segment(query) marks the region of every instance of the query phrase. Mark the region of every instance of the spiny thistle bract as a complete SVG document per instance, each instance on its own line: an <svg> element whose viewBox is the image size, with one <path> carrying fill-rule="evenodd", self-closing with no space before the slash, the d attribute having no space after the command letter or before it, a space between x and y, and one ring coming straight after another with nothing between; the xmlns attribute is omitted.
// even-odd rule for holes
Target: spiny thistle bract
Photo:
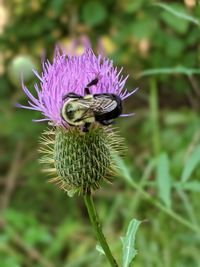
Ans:
<svg viewBox="0 0 200 267"><path fill-rule="evenodd" d="M24 84L22 84L25 93L29 99L29 106L18 105L19 107L40 111L45 117L37 121L50 121L51 128L44 132L41 139L41 148L40 150L43 154L41 161L45 166L45 171L54 176L50 181L54 182L69 193L74 193L85 194L100 187L102 181L109 178L115 169L114 163L112 157L113 153L118 153L123 148L122 139L111 126L103 126L99 123L94 121L88 131L84 132L80 126L71 126L64 120L61 113L64 103L64 98L67 94L72 93L77 94L84 97L86 93L84 89L93 80L98 76L98 82L90 87L90 95L101 94L113 94L118 96L121 100L125 99L136 91L128 92L124 87L127 77L120 76L121 70L118 72L116 67L114 67L112 61L101 56L96 57L91 48L87 48L83 54L79 56L68 56L64 53L61 54L57 48L52 65L49 61L43 62L43 71L41 77L35 70L34 72L40 81L40 86L35 83L35 88L37 96L33 96ZM126 117L126 114L121 115Z"/></svg>
<svg viewBox="0 0 200 267"><path fill-rule="evenodd" d="M59 127L45 131L41 139L41 147L40 151L43 155L40 161L45 165L44 171L52 175L50 182L54 182L61 188L71 194L77 193L84 194L99 188L102 181L105 180L109 180L114 172L116 167L112 159L112 154L117 152L118 153L123 152L123 139L110 127L105 128L95 125L94 125L88 133L84 133L75 127L71 128L67 131L61 127Z"/></svg>

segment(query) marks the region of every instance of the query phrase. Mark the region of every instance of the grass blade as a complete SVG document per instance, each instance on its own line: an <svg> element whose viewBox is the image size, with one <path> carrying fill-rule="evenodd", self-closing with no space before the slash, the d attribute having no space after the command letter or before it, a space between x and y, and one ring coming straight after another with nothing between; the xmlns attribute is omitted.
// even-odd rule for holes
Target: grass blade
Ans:
<svg viewBox="0 0 200 267"><path fill-rule="evenodd" d="M162 3L154 3L153 5L160 7L166 11L179 18L182 19L186 20L195 24L196 25L200 26L200 23L199 19L196 18L184 12L181 12L177 10L174 8L173 8L169 5Z"/></svg>
<svg viewBox="0 0 200 267"><path fill-rule="evenodd" d="M182 182L186 182L190 177L195 169L200 163L200 144L194 151L185 165L185 166L182 173L181 180Z"/></svg>
<svg viewBox="0 0 200 267"><path fill-rule="evenodd" d="M184 190L193 192L200 193L200 182L198 181L193 181L189 182L181 183L176 183L175 186L176 188Z"/></svg>
<svg viewBox="0 0 200 267"><path fill-rule="evenodd" d="M139 74L140 77L147 76L163 74L171 75L178 74L182 74L190 76L194 74L200 74L200 69L193 69L182 66L176 66L178 67L167 68L169 67L163 68L148 69L143 71Z"/></svg>
<svg viewBox="0 0 200 267"><path fill-rule="evenodd" d="M159 196L160 198L167 207L171 207L171 190L172 186L171 182L171 178L169 170L169 160L167 154L162 153L158 159L157 166L157 173L156 177L157 181L158 189Z"/></svg>

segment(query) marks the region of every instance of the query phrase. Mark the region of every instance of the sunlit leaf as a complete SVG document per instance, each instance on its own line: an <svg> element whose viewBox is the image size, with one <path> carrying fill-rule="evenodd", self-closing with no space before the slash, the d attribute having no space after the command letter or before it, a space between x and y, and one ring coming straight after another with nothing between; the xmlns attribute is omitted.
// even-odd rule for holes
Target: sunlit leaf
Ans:
<svg viewBox="0 0 200 267"><path fill-rule="evenodd" d="M137 254L137 250L135 248L135 243L136 233L140 224L141 224L141 221L135 220L137 219L132 219L130 223L129 224L128 229L124 238L122 238L123 248L123 267L129 267L132 261L136 255Z"/></svg>
<svg viewBox="0 0 200 267"><path fill-rule="evenodd" d="M96 244L96 249L101 255L105 255L105 253L102 247L98 244L97 246Z"/></svg>
<svg viewBox="0 0 200 267"><path fill-rule="evenodd" d="M192 181L183 183L181 182L176 184L175 187L181 188L181 189L190 191L199 193L200 191L200 182L198 181Z"/></svg>
<svg viewBox="0 0 200 267"><path fill-rule="evenodd" d="M185 166L182 173L181 180L182 182L186 182L190 177L195 169L200 163L200 144L194 151L185 165Z"/></svg>

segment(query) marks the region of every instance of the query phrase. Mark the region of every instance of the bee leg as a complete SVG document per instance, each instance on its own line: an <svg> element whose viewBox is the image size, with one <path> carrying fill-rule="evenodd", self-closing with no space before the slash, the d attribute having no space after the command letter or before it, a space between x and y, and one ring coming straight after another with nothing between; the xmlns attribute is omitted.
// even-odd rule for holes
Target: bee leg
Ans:
<svg viewBox="0 0 200 267"><path fill-rule="evenodd" d="M84 98L80 95L76 94L72 92L70 93L69 93L63 96L62 99L62 100L66 100L68 98L80 99Z"/></svg>
<svg viewBox="0 0 200 267"><path fill-rule="evenodd" d="M95 79L94 79L89 83L88 83L87 87L91 87L92 85L96 85L98 83L99 79L97 76Z"/></svg>
<svg viewBox="0 0 200 267"><path fill-rule="evenodd" d="M87 87L83 90L85 90L85 94L87 95L91 93L90 92L89 87Z"/></svg>
<svg viewBox="0 0 200 267"><path fill-rule="evenodd" d="M85 90L85 94L90 94L90 90L89 89L92 85L96 85L98 83L99 79L100 78L96 78L89 83L87 85L84 90Z"/></svg>
<svg viewBox="0 0 200 267"><path fill-rule="evenodd" d="M89 132L89 128L91 124L91 123L86 122L83 127L83 132Z"/></svg>

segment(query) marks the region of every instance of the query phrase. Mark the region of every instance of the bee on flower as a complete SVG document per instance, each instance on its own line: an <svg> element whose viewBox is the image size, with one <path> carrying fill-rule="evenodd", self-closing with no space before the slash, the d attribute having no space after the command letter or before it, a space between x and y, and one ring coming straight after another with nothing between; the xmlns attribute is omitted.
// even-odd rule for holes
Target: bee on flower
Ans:
<svg viewBox="0 0 200 267"><path fill-rule="evenodd" d="M132 95L136 90L129 93L124 87L128 77L121 76L122 68L119 72L111 60L95 55L91 48L86 48L84 54L77 56L78 55L69 56L61 52L57 48L54 59L52 64L48 61L43 63L43 70L41 76L37 71L33 71L41 83L35 85L36 96L33 95L23 83L22 85L25 93L29 99L28 106L18 105L22 108L40 111L43 118L34 121L48 121L53 127L43 135L43 146L42 151L46 154L42 160L47 167L47 171L57 176L51 180L57 183L65 190L69 192L84 194L100 187L101 181L109 177L114 168L114 162L112 158L113 152L120 150L122 141L118 134L112 128L112 124L117 117L122 116L128 116L131 114L122 114L123 108L123 100Z"/></svg>

